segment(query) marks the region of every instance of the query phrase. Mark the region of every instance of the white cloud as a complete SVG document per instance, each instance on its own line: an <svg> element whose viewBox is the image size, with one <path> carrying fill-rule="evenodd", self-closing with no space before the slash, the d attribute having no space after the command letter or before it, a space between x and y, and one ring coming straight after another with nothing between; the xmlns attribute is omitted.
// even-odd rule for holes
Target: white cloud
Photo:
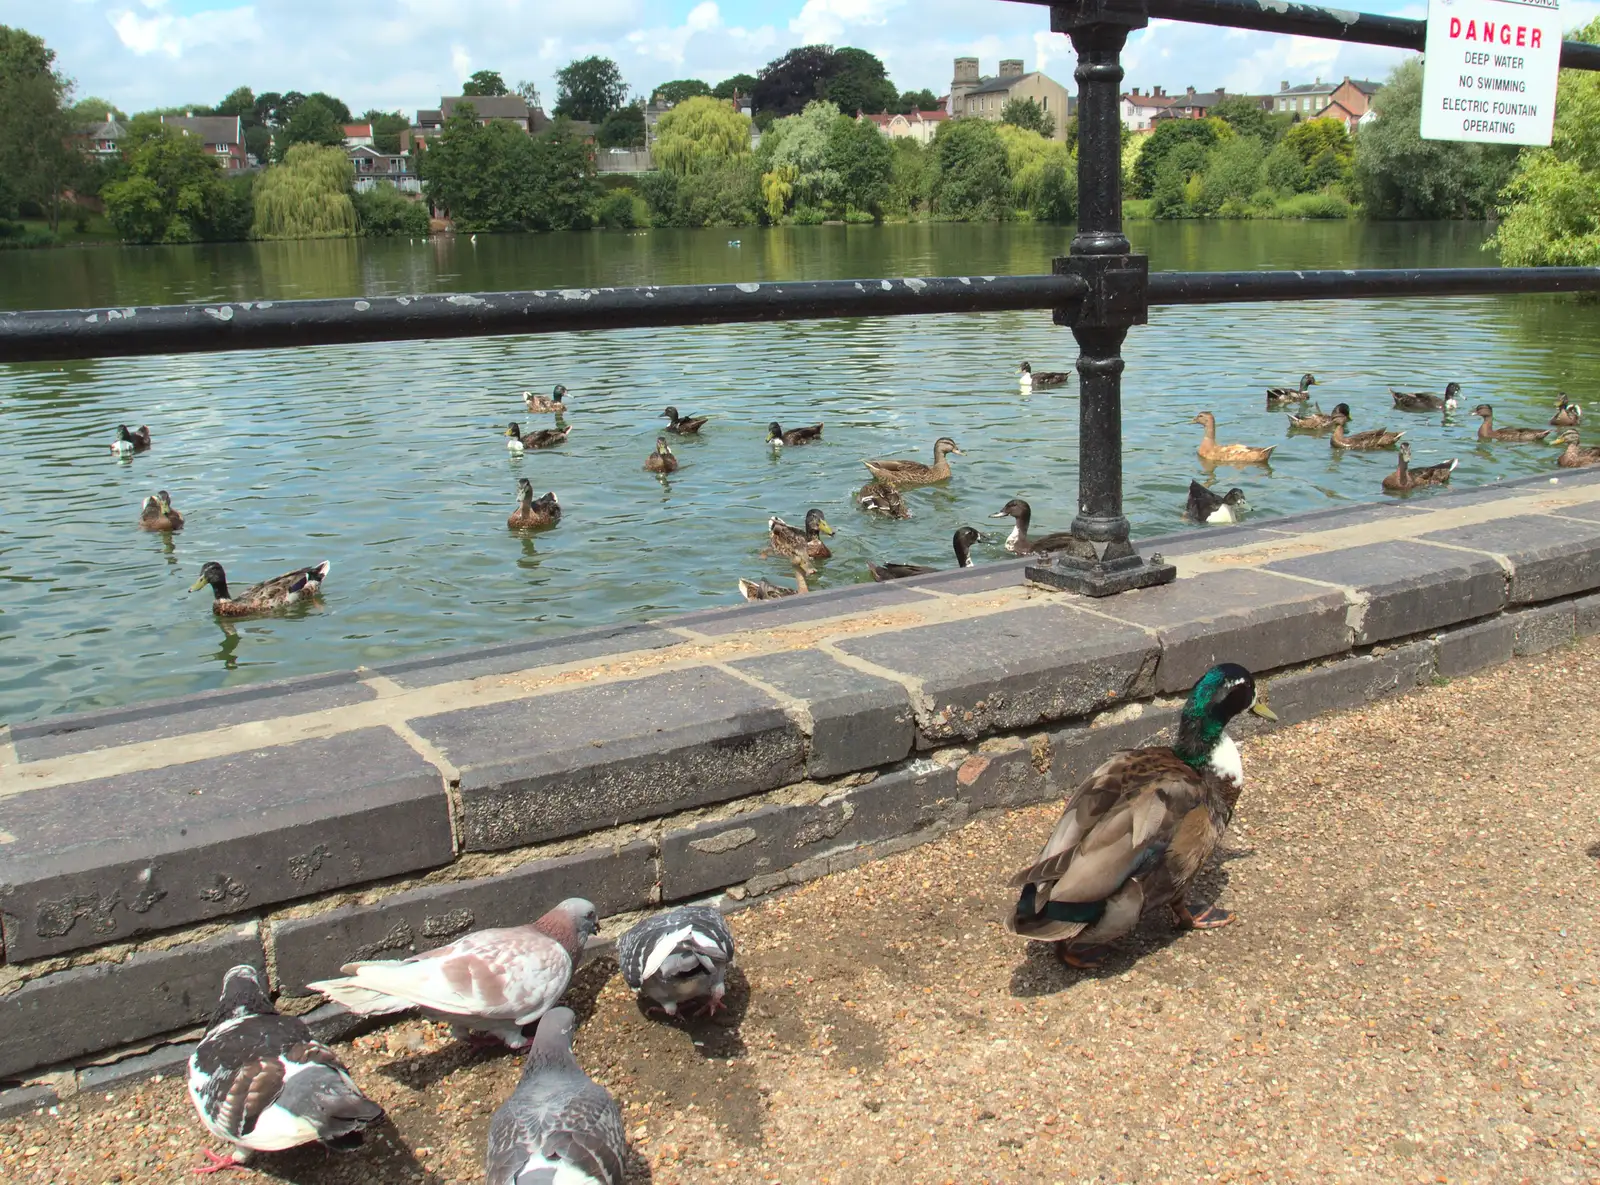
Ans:
<svg viewBox="0 0 1600 1185"><path fill-rule="evenodd" d="M465 79L472 73L472 59L466 48L460 45L453 45L451 49L451 66L458 77Z"/></svg>
<svg viewBox="0 0 1600 1185"><path fill-rule="evenodd" d="M789 22L789 30L799 38L797 44L838 43L845 34L862 28L881 27L887 24L893 11L901 7L905 0L806 0L798 15Z"/></svg>
<svg viewBox="0 0 1600 1185"><path fill-rule="evenodd" d="M158 52L174 59L182 58L186 51L214 45L224 45L234 38L257 36L260 31L253 8L247 6L222 12L203 12L190 16L174 16L163 14L144 18L129 9L111 12L106 15L121 44L137 56L146 56ZM147 7L159 10L163 0L144 0Z"/></svg>

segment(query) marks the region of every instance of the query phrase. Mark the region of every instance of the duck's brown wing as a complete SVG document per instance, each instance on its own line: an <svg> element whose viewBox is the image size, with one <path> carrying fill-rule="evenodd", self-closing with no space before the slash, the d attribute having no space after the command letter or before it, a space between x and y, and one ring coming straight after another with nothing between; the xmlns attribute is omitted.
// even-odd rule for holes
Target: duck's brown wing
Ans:
<svg viewBox="0 0 1600 1185"><path fill-rule="evenodd" d="M893 475L902 475L919 473L927 470L929 466L921 462L907 460L886 459L882 460L870 460L862 462L872 471L878 473Z"/></svg>

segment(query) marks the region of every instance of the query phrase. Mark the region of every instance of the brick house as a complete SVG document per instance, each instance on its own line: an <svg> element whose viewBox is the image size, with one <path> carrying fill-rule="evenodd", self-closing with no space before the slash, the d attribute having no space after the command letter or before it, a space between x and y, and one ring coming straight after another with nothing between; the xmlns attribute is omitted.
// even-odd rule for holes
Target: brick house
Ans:
<svg viewBox="0 0 1600 1185"><path fill-rule="evenodd" d="M1280 82L1280 92L1262 97L1262 105L1270 112L1295 114L1301 119L1336 118L1345 123L1348 131L1353 132L1371 107L1371 100L1381 85L1367 80L1353 80L1347 76L1337 83L1325 83L1319 78L1312 83L1291 87L1287 81Z"/></svg>
<svg viewBox="0 0 1600 1185"><path fill-rule="evenodd" d="M1039 71L1027 72L1022 59L1004 59L999 62L999 73L991 78L980 77L978 59L974 57L956 58L949 102L950 118L982 118L999 123L1007 103L1016 100L1034 99L1055 122L1054 140L1065 141L1068 121L1075 108L1075 102L1062 85Z"/></svg>
<svg viewBox="0 0 1600 1185"><path fill-rule="evenodd" d="M1170 104L1152 116L1152 123L1168 119L1205 119L1212 108L1226 98L1240 96L1229 96L1221 87L1212 92L1196 92L1195 88L1191 86L1186 88L1185 93L1172 96Z"/></svg>
<svg viewBox="0 0 1600 1185"><path fill-rule="evenodd" d="M358 146L345 150L354 172L353 188L357 192L367 192L379 184L389 184L405 194L421 194L422 188L412 158L407 154L384 154L369 146Z"/></svg>
<svg viewBox="0 0 1600 1185"><path fill-rule="evenodd" d="M114 113L107 112L105 121L80 127L76 137L82 151L90 157L104 159L120 156L122 143L128 136L128 127L115 118Z"/></svg>
<svg viewBox="0 0 1600 1185"><path fill-rule="evenodd" d="M230 171L241 170L252 166L246 150L241 119L236 116L189 116L179 117L164 115L160 117L162 124L176 129L183 135L198 138L207 151L215 154L223 168Z"/></svg>
<svg viewBox="0 0 1600 1185"><path fill-rule="evenodd" d="M517 126L531 136L544 131L552 122L542 109L529 107L520 96L442 96L440 109L418 109L414 125L401 133L401 152L410 152L414 148L425 150L427 141L440 133L445 122L452 117L462 103L471 105L479 124L486 125L492 122L506 122Z"/></svg>

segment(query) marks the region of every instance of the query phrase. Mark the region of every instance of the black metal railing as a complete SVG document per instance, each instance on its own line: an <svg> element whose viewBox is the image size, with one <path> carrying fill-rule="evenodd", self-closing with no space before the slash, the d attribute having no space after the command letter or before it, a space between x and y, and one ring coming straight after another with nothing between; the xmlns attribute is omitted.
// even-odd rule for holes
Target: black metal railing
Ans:
<svg viewBox="0 0 1600 1185"><path fill-rule="evenodd" d="M1139 557L1122 511L1121 348L1129 329L1146 323L1150 305L1389 297L1438 297L1511 293L1600 292L1600 268L1503 268L1149 273L1146 257L1133 254L1122 228L1120 91L1123 74L1119 56L1130 32L1158 18L1422 50L1425 22L1267 0L1017 0L1051 7L1051 29L1069 35L1077 52L1079 225L1067 256L1054 260L1054 275L811 281L560 290L0 313L0 363L296 347L389 341L783 320L1051 309L1056 323L1071 328L1079 345L1080 405L1079 512L1072 525L1074 546L1026 570L1030 579L1096 596L1171 581L1174 568ZM1600 71L1600 46L1564 41L1562 67Z"/></svg>

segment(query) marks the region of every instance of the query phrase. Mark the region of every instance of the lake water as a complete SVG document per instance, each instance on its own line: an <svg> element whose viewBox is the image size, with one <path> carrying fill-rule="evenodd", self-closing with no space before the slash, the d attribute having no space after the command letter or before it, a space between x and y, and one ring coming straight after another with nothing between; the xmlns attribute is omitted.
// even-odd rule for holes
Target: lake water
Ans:
<svg viewBox="0 0 1600 1185"><path fill-rule="evenodd" d="M1076 497L1077 387L1018 397L1015 368L1071 369L1072 335L1034 312L636 331L0 367L0 479L7 513L0 548L0 721L379 662L466 646L737 602L738 576L791 578L785 562L758 559L771 513L797 523L816 505L839 531L815 586L865 581L868 558L950 565L949 536L962 523L990 532L976 559L999 558L1006 525L986 517L1013 495L1032 501L1036 532L1069 526ZM1263 388L1315 372L1323 408L1349 401L1361 427L1407 428L1419 464L1458 455L1457 487L1554 468L1550 448L1475 444L1476 420L1393 413L1385 388L1464 384L1464 409L1489 399L1503 423L1545 424L1557 388L1590 405L1600 398L1600 308L1556 298L1515 297L1156 309L1125 347L1126 505L1138 536L1176 529L1196 459L1196 411L1215 410L1222 440L1280 445L1271 468L1218 471L1247 492L1255 519L1379 498L1394 453L1334 455L1322 437L1287 437L1283 415L1264 410ZM0 253L0 307L38 308L684 282L1046 272L1071 231L1037 226L911 226L460 238L418 242L352 241ZM1482 226L1234 222L1130 225L1130 236L1158 270L1487 264ZM218 624L206 592L185 594L205 560L222 562L236 588L322 558L334 565L320 605L280 618ZM948 487L911 492L912 520L883 522L851 508L865 457L927 457L941 433L964 448ZM533 424L517 393L569 386L573 435L564 449L507 457L505 423ZM667 404L714 418L701 439L676 442L683 469L665 483L642 470ZM566 515L557 529L522 538L505 529L519 475L558 494ZM165 487L189 524L170 539L134 528L142 498ZM775 456L762 440L772 419L787 425L826 421L824 442ZM106 448L119 422L152 427L154 449L121 463Z"/></svg>

